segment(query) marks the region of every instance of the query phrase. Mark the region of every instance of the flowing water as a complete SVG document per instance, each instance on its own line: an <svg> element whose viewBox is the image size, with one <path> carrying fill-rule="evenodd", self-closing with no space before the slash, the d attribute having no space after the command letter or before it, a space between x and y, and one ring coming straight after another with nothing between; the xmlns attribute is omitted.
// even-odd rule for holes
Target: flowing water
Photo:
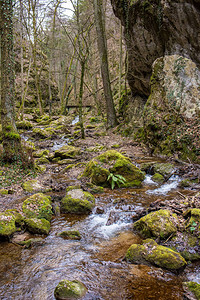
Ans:
<svg viewBox="0 0 200 300"><path fill-rule="evenodd" d="M151 176L147 175L144 185L142 189L116 189L112 191L108 189L101 195L96 195L96 206L101 208L102 214L96 214L96 209L88 216L77 216L67 215L54 218L51 223L51 230L49 236L44 237L43 241L29 249L25 249L13 244L5 242L0 244L0 300L12 299L19 300L25 299L44 300L54 299L53 291L60 280L65 279L71 280L76 279L81 281L88 287L88 292L84 298L93 300L98 299L112 300L129 299L143 300L150 299L174 300L183 299L181 278L169 272L154 267L130 265L123 261L124 254L131 244L140 242L140 238L131 231L133 215L157 199L170 199L176 191L178 182L180 178L174 177L167 183L159 187L151 180ZM60 232L68 229L79 230L82 240L66 240L56 235ZM199 272L199 265L195 265L188 275L191 280L200 281L195 274Z"/></svg>

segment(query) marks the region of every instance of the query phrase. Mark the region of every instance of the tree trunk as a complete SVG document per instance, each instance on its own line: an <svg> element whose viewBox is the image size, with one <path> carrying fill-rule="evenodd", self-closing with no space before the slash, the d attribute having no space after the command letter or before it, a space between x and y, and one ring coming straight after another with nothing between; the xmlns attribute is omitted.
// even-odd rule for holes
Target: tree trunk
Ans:
<svg viewBox="0 0 200 300"><path fill-rule="evenodd" d="M83 110L82 106L84 105L82 104L83 92L84 77L85 71L85 66L86 62L85 61L81 61L81 77L80 82L79 99L79 119L81 130L81 138L84 139L85 137L84 127L83 122L82 110Z"/></svg>
<svg viewBox="0 0 200 300"><path fill-rule="evenodd" d="M13 28L12 17L13 11L12 7L13 5L12 0L2 0L0 3L0 23L1 45L1 122L2 126L3 148L3 157L5 161L11 162L17 160L22 152L20 135L18 134L15 123L14 114L14 97L15 93L14 88L14 69L13 46Z"/></svg>
<svg viewBox="0 0 200 300"><path fill-rule="evenodd" d="M107 51L107 45L105 33L105 20L103 12L102 4L102 0L93 0L94 10L95 16L95 20L97 35L97 40L99 53L101 64L101 71L103 83L104 93L106 101L107 119L107 125L108 127L112 127L116 126L117 122L117 120L114 106L111 88L110 81L108 62Z"/></svg>

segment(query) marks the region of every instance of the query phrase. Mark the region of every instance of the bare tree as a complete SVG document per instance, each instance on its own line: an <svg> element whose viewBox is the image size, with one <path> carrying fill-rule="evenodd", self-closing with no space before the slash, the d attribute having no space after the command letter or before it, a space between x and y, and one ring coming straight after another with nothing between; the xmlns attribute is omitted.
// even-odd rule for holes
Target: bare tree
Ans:
<svg viewBox="0 0 200 300"><path fill-rule="evenodd" d="M107 119L107 125L108 127L112 127L116 126L117 122L116 114L115 110L114 105L111 88L109 70L108 66L107 47L105 29L105 21L104 14L102 6L102 0L93 0L94 12L95 16L95 20L97 35L97 40L100 59L101 65L101 71L103 83L104 93L106 101Z"/></svg>

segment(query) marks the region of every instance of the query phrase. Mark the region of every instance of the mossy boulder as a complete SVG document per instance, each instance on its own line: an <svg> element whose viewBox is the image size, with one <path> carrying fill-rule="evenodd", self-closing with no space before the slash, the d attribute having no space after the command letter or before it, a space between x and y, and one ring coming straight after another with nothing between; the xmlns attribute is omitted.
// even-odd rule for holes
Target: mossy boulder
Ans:
<svg viewBox="0 0 200 300"><path fill-rule="evenodd" d="M54 294L55 298L59 300L79 299L83 298L87 291L86 286L85 288L84 284L77 280L70 281L68 280L61 280L55 289Z"/></svg>
<svg viewBox="0 0 200 300"><path fill-rule="evenodd" d="M15 221L15 217L12 213L6 212L4 213L0 213L0 237L8 237L13 234L16 230Z"/></svg>
<svg viewBox="0 0 200 300"><path fill-rule="evenodd" d="M172 213L168 210L162 210L162 209L155 212L150 213L140 219L133 224L133 228L140 233L143 237L147 238L154 237L158 237L162 239L164 239L176 233L177 232L178 220L177 216L174 214L170 214Z"/></svg>
<svg viewBox="0 0 200 300"><path fill-rule="evenodd" d="M67 191L66 195L61 201L61 212L64 213L84 214L86 214L90 213L95 205L95 199L93 195L87 192L85 192L81 189L74 187L70 188Z"/></svg>
<svg viewBox="0 0 200 300"><path fill-rule="evenodd" d="M55 158L58 157L60 157L62 159L72 158L76 158L81 153L81 149L77 147L66 145L55 151Z"/></svg>
<svg viewBox="0 0 200 300"><path fill-rule="evenodd" d="M29 232L36 234L43 234L47 235L49 233L50 229L50 222L45 219L31 218L29 219L25 219L25 224Z"/></svg>
<svg viewBox="0 0 200 300"><path fill-rule="evenodd" d="M45 157L39 157L41 158L37 158L35 161L35 163L40 165L45 164L49 164L49 160Z"/></svg>
<svg viewBox="0 0 200 300"><path fill-rule="evenodd" d="M44 139L48 139L52 137L55 132L53 128L48 128L44 129L38 128L34 128L32 132L32 135L37 138Z"/></svg>
<svg viewBox="0 0 200 300"><path fill-rule="evenodd" d="M154 173L158 173L165 177L166 178L170 176L174 171L175 170L173 165L169 163L156 163L153 165Z"/></svg>
<svg viewBox="0 0 200 300"><path fill-rule="evenodd" d="M37 193L26 199L23 203L22 207L24 215L28 218L32 218L45 219L49 221L50 221L53 213L52 210L51 201L51 197L49 196L47 196L41 193Z"/></svg>
<svg viewBox="0 0 200 300"><path fill-rule="evenodd" d="M154 240L150 239L144 240L142 245L134 244L129 248L126 254L126 260L132 263L142 263L146 264L150 263L157 266L170 270L176 270L183 269L186 265L187 264L185 260L179 253L172 250L166 247L157 244Z"/></svg>
<svg viewBox="0 0 200 300"><path fill-rule="evenodd" d="M22 187L25 191L29 193L46 192L51 191L51 188L45 187L37 180L36 179L32 179L32 180L27 181L23 183L22 182Z"/></svg>
<svg viewBox="0 0 200 300"><path fill-rule="evenodd" d="M6 210L6 213L10 213L13 214L13 215L15 219L15 224L18 226L20 226L24 224L24 217L16 210L18 209L10 209Z"/></svg>
<svg viewBox="0 0 200 300"><path fill-rule="evenodd" d="M64 231L57 234L57 236L62 237L64 239L76 240L80 240L81 238L80 232L77 230L67 230L69 231Z"/></svg>
<svg viewBox="0 0 200 300"><path fill-rule="evenodd" d="M82 176L89 177L92 183L96 185L105 186L105 187L110 185L108 178L110 174L123 176L125 180L121 185L123 187L140 186L142 181L144 180L144 174L141 170L131 163L130 159L126 157L120 153L115 150L109 150L93 159L87 164Z"/></svg>
<svg viewBox="0 0 200 300"><path fill-rule="evenodd" d="M199 284L195 282L189 281L191 282L184 282L184 286L187 287L188 290L192 292L195 296L197 300L200 300L200 284Z"/></svg>
<svg viewBox="0 0 200 300"><path fill-rule="evenodd" d="M43 150L38 150L33 152L33 157L39 158L42 157L48 157L49 153L49 150L45 149Z"/></svg>
<svg viewBox="0 0 200 300"><path fill-rule="evenodd" d="M8 190L4 189L0 189L0 195L8 195Z"/></svg>
<svg viewBox="0 0 200 300"><path fill-rule="evenodd" d="M155 182L159 183L163 183L165 180L163 176L164 175L158 174L160 173L156 173L152 176L152 180Z"/></svg>
<svg viewBox="0 0 200 300"><path fill-rule="evenodd" d="M27 130L32 128L33 127L32 123L26 120L22 120L24 121L18 121L17 120L16 125L18 129L23 129Z"/></svg>

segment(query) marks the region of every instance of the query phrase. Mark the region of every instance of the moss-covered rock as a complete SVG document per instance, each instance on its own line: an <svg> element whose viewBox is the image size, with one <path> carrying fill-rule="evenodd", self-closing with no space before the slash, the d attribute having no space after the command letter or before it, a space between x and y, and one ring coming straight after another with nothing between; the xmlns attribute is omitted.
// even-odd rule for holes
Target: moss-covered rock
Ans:
<svg viewBox="0 0 200 300"><path fill-rule="evenodd" d="M37 138L42 139L48 139L52 137L55 132L53 128L48 128L44 129L38 128L34 128L32 132L32 135Z"/></svg>
<svg viewBox="0 0 200 300"><path fill-rule="evenodd" d="M15 218L13 214L8 212L4 212L6 213L0 213L0 237L8 237L13 234L16 230L15 222Z"/></svg>
<svg viewBox="0 0 200 300"><path fill-rule="evenodd" d="M26 120L22 120L24 121L18 121L17 120L16 125L18 129L23 129L27 130L32 128L33 127L32 123Z"/></svg>
<svg viewBox="0 0 200 300"><path fill-rule="evenodd" d="M49 160L45 157L39 157L41 158L37 158L35 161L36 164L40 165L45 164L49 164Z"/></svg>
<svg viewBox="0 0 200 300"><path fill-rule="evenodd" d="M29 232L36 234L43 234L47 235L49 233L50 229L50 222L45 219L31 218L29 219L25 219L25 223L27 228Z"/></svg>
<svg viewBox="0 0 200 300"><path fill-rule="evenodd" d="M152 177L152 179L154 182L161 183L165 181L164 177L162 177L164 176L158 173L155 173Z"/></svg>
<svg viewBox="0 0 200 300"><path fill-rule="evenodd" d="M153 166L154 169L154 173L158 173L165 177L166 178L170 176L174 171L175 170L173 165L168 163L155 163Z"/></svg>
<svg viewBox="0 0 200 300"><path fill-rule="evenodd" d="M8 195L8 190L4 189L0 189L0 194L3 195Z"/></svg>
<svg viewBox="0 0 200 300"><path fill-rule="evenodd" d="M167 269L172 270L178 270L184 268L187 264L183 257L178 253L166 247L157 244L154 240L150 239L144 240L142 245L134 244L129 248L126 254L126 258L128 262L135 263L150 263L157 266Z"/></svg>
<svg viewBox="0 0 200 300"><path fill-rule="evenodd" d="M64 231L60 233L59 233L56 235L65 239L76 240L80 240L81 238L80 232L77 230L67 230L69 231Z"/></svg>
<svg viewBox="0 0 200 300"><path fill-rule="evenodd" d="M188 231L196 235L200 238L200 209L196 208L192 208L194 209L188 209L184 214L185 217L189 217L188 218L186 226Z"/></svg>
<svg viewBox="0 0 200 300"><path fill-rule="evenodd" d="M23 183L22 182L22 187L25 191L29 193L46 192L51 191L51 188L45 187L37 180L36 179L32 179L32 180L27 181Z"/></svg>
<svg viewBox="0 0 200 300"><path fill-rule="evenodd" d="M89 177L92 183L96 185L105 186L109 186L108 176L111 174L115 175L119 175L123 176L125 180L124 183L120 183L122 187L139 186L144 179L144 173L138 168L131 163L130 159L126 157L120 153L114 150L109 150L93 159L87 164L82 176Z"/></svg>
<svg viewBox="0 0 200 300"><path fill-rule="evenodd" d="M33 152L33 157L39 158L42 157L48 157L49 153L49 150L45 149L43 150L38 150Z"/></svg>
<svg viewBox="0 0 200 300"><path fill-rule="evenodd" d="M23 212L27 218L32 218L45 219L49 221L50 221L53 213L52 214L51 197L49 196L47 196L41 193L37 193L28 198L24 201L22 206Z"/></svg>
<svg viewBox="0 0 200 300"><path fill-rule="evenodd" d="M66 213L82 214L86 214L91 212L95 204L95 199L93 195L80 189L78 189L74 187L73 189L67 190L66 196L62 199L61 204L61 212Z"/></svg>
<svg viewBox="0 0 200 300"><path fill-rule="evenodd" d="M164 239L171 235L176 233L177 232L178 220L177 216L175 214L171 214L171 212L167 210L162 210L161 208L161 210L154 212L148 214L137 221L133 224L133 228L140 233L143 237L147 238L152 237L158 237L162 239Z"/></svg>
<svg viewBox="0 0 200 300"><path fill-rule="evenodd" d="M15 222L17 226L20 226L24 224L24 217L16 210L18 209L10 209L6 210L6 213L10 213L13 214L14 218L15 218Z"/></svg>
<svg viewBox="0 0 200 300"><path fill-rule="evenodd" d="M197 300L200 300L200 284L196 283L197 282L193 282L189 281L191 282L185 282L184 285L185 286L194 294Z"/></svg>
<svg viewBox="0 0 200 300"><path fill-rule="evenodd" d="M19 245L24 246L24 248L29 248L35 245L41 244L43 241L43 239L41 238L33 238L23 241L18 242Z"/></svg>
<svg viewBox="0 0 200 300"><path fill-rule="evenodd" d="M55 151L55 157L60 157L62 159L72 158L76 158L81 152L80 148L79 148L72 146L66 145Z"/></svg>
<svg viewBox="0 0 200 300"><path fill-rule="evenodd" d="M67 280L61 280L55 289L54 294L55 298L59 300L64 300L77 299L81 299L86 294L87 290L85 286L80 281L76 280L71 281Z"/></svg>

